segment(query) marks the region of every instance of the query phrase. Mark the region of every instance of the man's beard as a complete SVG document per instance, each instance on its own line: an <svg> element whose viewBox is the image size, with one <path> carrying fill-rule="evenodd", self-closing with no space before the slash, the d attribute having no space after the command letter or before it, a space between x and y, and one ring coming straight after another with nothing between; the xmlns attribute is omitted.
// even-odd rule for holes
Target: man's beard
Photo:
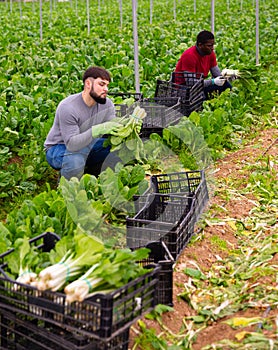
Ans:
<svg viewBox="0 0 278 350"><path fill-rule="evenodd" d="M101 104L105 104L106 102L106 97L101 97L101 96L96 94L93 88L93 86L90 91L90 95L97 103Z"/></svg>

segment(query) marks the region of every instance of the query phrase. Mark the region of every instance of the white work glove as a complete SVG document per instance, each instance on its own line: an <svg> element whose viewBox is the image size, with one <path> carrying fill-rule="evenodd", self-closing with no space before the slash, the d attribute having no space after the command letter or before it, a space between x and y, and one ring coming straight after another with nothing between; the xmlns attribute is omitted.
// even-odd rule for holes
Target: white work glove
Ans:
<svg viewBox="0 0 278 350"><path fill-rule="evenodd" d="M109 134L116 135L116 131L121 125L121 124L117 122L112 120L113 121L108 121L101 124L99 124L92 126L92 137L95 138L102 135Z"/></svg>
<svg viewBox="0 0 278 350"><path fill-rule="evenodd" d="M226 68L222 70L221 74L222 76L227 78L236 77L239 75L239 70L231 69L226 69Z"/></svg>
<svg viewBox="0 0 278 350"><path fill-rule="evenodd" d="M223 86L226 80L224 77L220 76L218 77L217 77L213 79L212 80L212 84L214 84L218 86Z"/></svg>

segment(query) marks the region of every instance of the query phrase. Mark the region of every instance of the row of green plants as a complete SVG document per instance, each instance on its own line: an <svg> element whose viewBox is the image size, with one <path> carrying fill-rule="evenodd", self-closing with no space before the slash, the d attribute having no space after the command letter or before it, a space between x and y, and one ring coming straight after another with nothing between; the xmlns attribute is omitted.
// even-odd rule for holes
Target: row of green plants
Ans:
<svg viewBox="0 0 278 350"><path fill-rule="evenodd" d="M0 128L1 149L0 196L3 218L8 208L3 202L18 205L26 196L34 194L45 188L47 182L56 184L56 173L46 164L43 143L52 123L57 105L62 98L81 89L81 81L82 73L87 66L94 64L106 67L112 74L111 92L134 92L134 67L131 4L123 4L123 24L121 28L118 3L102 4L93 18L93 23L88 34L85 2L79 2L77 8L70 3L55 3L50 12L50 3L43 3L43 39L40 38L39 3L23 3L21 13L16 3L11 9L6 3L1 3L1 16L0 20L2 31L0 55L0 109L1 113ZM260 6L260 63L255 76L250 78L247 85L240 81L235 81L232 94L224 95L205 104L202 112L192 118L193 122L200 128L215 160L226 147L232 148L249 132L251 126L264 118L276 102L275 97L277 73L275 69L275 48L277 39L275 35L275 7L270 1ZM171 3L166 2L162 12L156 3L153 9L153 23L149 25L149 2L138 2L138 32L141 91L145 97L153 97L157 78L168 80L177 60L184 49L193 43L197 32L204 27L210 28L210 10L205 1L197 4L198 22L192 20L193 13L192 2L177 4L177 18L173 26ZM254 10L252 1L245 3L239 15L239 4L229 5L224 1L216 6L216 50L220 68L255 68L255 35Z"/></svg>
<svg viewBox="0 0 278 350"><path fill-rule="evenodd" d="M49 10L47 2L43 4L44 34L42 41L39 35L38 4L24 4L21 17L14 6L12 11L2 2L1 26L4 34L1 40L1 61L0 76L1 82L0 101L1 117L0 124L1 148L0 197L2 212L2 219L7 221L6 214L15 206L19 207L25 200L51 188L56 188L57 174L47 165L43 148L43 143L53 121L56 106L62 98L81 89L81 76L85 66L95 64L104 66L111 71L113 78L110 91L134 91L132 21L130 14L130 6L126 5L123 10L125 26L121 28L114 14L118 11L117 3L109 5L109 11L104 5L94 19L95 26L91 28L91 34L87 33L84 3L78 3L78 12L68 3L57 3L48 19ZM256 123L268 123L267 116L276 102L276 78L274 50L275 41L273 19L270 3L262 8L262 34L265 38L261 48L261 65L254 70L254 36L250 35L250 44L245 39L245 32L250 33L249 4L240 15L247 22L242 25L240 34L231 29L233 20L228 27L226 19L222 25L223 16L215 17L225 29L225 37L222 31L218 30L216 36L222 47L216 46L220 66L249 67L255 73L247 80L236 80L231 93L226 92L219 97L205 103L202 112L191 114L190 118L183 118L178 126L165 129L162 137L154 136L159 145L156 157L160 155L162 145L171 150L186 169L208 166L208 161L203 159L203 154L196 156L205 143L205 157L219 158L226 150L235 148L253 128ZM140 70L143 96L153 96L157 78L168 79L180 54L186 45L190 45L197 28L190 21L185 31L183 21L177 17L175 28L167 26L170 20L171 14L162 12L155 15L154 25L145 25L148 21L147 4L140 3L138 7L138 30L140 49ZM200 21L209 26L205 4L199 4ZM149 156L149 170L159 167L163 171L163 164L156 164L154 157ZM223 14L236 11L237 5L229 11L224 3L217 8ZM107 26L103 26L104 12ZM235 45L235 36L241 37Z"/></svg>

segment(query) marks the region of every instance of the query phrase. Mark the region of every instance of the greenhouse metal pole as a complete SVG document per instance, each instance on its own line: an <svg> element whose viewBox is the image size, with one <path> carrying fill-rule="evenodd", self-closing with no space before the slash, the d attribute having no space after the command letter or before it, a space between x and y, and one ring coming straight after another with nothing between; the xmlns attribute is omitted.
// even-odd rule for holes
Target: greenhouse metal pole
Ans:
<svg viewBox="0 0 278 350"><path fill-rule="evenodd" d="M150 24L152 24L152 20L153 8L153 2L154 1L150 0Z"/></svg>
<svg viewBox="0 0 278 350"><path fill-rule="evenodd" d="M90 10L89 5L89 0L86 0L87 14L87 33L89 36L90 32L90 12L89 14Z"/></svg>
<svg viewBox="0 0 278 350"><path fill-rule="evenodd" d="M40 39L42 42L43 38L43 28L42 13L42 0L40 0Z"/></svg>
<svg viewBox="0 0 278 350"><path fill-rule="evenodd" d="M137 0L132 0L132 4L133 24L133 29L134 49L134 63L135 81L135 85L136 93L140 93L139 71L139 67L138 48L138 38L137 19Z"/></svg>
<svg viewBox="0 0 278 350"><path fill-rule="evenodd" d="M20 19L22 19L22 4L21 0L19 0L19 7L20 15Z"/></svg>
<svg viewBox="0 0 278 350"><path fill-rule="evenodd" d="M256 0L256 65L259 65L259 0Z"/></svg>
<svg viewBox="0 0 278 350"><path fill-rule="evenodd" d="M196 0L194 0L194 14L196 14Z"/></svg>
<svg viewBox="0 0 278 350"><path fill-rule="evenodd" d="M214 0L211 0L211 32L214 33L214 29L215 25L214 22L215 18L214 9Z"/></svg>
<svg viewBox="0 0 278 350"><path fill-rule="evenodd" d="M50 18L52 18L52 11L53 13L52 9L52 4L53 6L52 1L53 0L50 0Z"/></svg>
<svg viewBox="0 0 278 350"><path fill-rule="evenodd" d="M122 28L123 22L123 11L122 4L122 0L119 0L119 5L120 19L120 28Z"/></svg>

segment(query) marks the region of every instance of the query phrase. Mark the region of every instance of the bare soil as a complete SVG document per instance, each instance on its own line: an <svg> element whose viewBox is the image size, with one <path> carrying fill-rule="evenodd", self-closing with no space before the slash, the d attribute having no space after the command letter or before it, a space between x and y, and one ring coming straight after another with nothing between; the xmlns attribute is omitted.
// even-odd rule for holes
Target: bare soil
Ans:
<svg viewBox="0 0 278 350"><path fill-rule="evenodd" d="M215 180L216 186L214 194L210 199L209 207L211 215L220 218L234 218L239 219L247 217L254 206L254 198L252 193L232 199L219 195L221 188L225 187L227 183L233 183L237 186L247 186L246 182L249 176L249 172L252 168L252 164L256 165L262 157L269 156L269 159L277 159L278 149L278 129L268 129L261 132L251 141L240 149L227 155L224 159L218 161L215 165ZM212 245L210 237L217 235L233 247L237 247L237 238L229 225L207 225L203 232L204 238L189 245L183 251L175 265L174 272L174 283L173 292L174 312L168 312L163 315L163 323L171 330L177 334L181 328L184 316L194 316L194 312L185 301L181 300L178 296L182 290L182 286L186 281L186 277L182 270L186 267L195 262L204 271L209 271L212 265L216 261L217 256L224 257L225 251L219 251L216 246ZM237 331L222 322L223 318L220 322L215 322L201 332L198 336L193 346L192 350L200 350L207 345L212 344L223 339L235 340L234 336ZM250 309L238 313L233 316L253 317L262 315L262 310ZM148 327L156 328L156 324L152 321L144 319ZM135 333L131 328L130 341L130 350L132 347ZM221 206L224 210L214 213L212 208ZM277 173L277 163L273 162ZM273 257L278 261L277 256ZM248 331L248 327L244 329Z"/></svg>

